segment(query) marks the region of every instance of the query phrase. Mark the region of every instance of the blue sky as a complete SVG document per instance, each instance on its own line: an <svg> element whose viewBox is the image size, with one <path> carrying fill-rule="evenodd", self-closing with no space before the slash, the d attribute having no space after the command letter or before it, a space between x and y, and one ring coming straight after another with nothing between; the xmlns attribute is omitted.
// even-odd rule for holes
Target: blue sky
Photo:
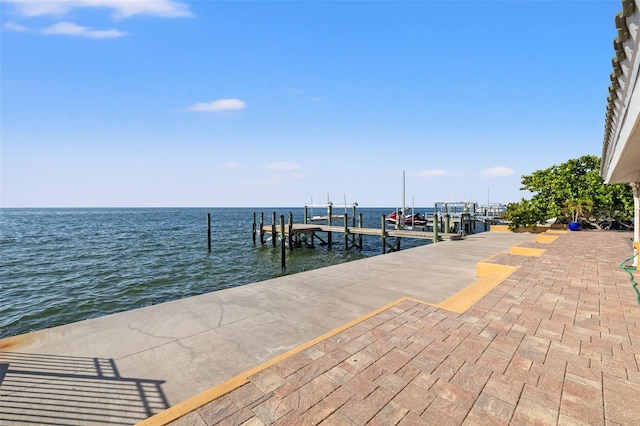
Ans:
<svg viewBox="0 0 640 426"><path fill-rule="evenodd" d="M1 207L250 207L301 206L311 201L356 202L365 207L395 206L402 203L402 176L405 171L407 205L432 206L435 201L466 200L510 203L530 194L520 190L522 176L586 154L601 155L616 15L621 9L621 1L286 1L60 0L1 0Z"/></svg>

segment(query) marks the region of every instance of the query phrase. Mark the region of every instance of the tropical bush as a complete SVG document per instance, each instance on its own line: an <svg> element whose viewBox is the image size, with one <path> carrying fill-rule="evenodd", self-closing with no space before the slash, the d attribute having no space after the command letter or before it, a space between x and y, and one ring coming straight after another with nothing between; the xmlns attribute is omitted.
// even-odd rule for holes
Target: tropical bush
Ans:
<svg viewBox="0 0 640 426"><path fill-rule="evenodd" d="M592 155L586 155L576 159L522 176L522 190L530 191L533 195L531 199L509 204L504 218L511 221L510 228L514 229L520 226L534 226L553 218L565 223L572 219L583 219L596 226L618 222L632 227L633 213L633 192L629 184L613 184L605 185L600 173L600 158Z"/></svg>

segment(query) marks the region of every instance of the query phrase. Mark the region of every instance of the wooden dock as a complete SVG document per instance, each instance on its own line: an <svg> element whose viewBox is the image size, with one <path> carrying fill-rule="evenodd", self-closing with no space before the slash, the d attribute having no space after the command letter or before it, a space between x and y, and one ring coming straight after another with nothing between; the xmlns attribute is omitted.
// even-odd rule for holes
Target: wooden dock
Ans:
<svg viewBox="0 0 640 426"><path fill-rule="evenodd" d="M272 216L272 224L264 224L264 214L260 214L259 223L254 212L253 231L253 244L257 243L258 237L261 245L267 244L268 238L275 249L279 239L281 250L281 264L282 270L286 269L285 252L287 247L291 250L297 247L307 247L314 248L317 239L331 251L334 233L342 234L344 241L344 250L363 249L363 236L368 235L381 237L382 254L400 250L402 238L411 238L429 240L434 243L446 240L460 240L464 238L465 232L452 233L439 231L438 226L432 227L434 231L428 231L426 226L418 230L414 229L388 229L383 216L381 222L381 228L366 228L362 226L362 216L358 221L358 226L349 226L349 221L346 213L343 222L343 226L304 223L300 224L293 223L293 218L291 212L286 225L284 215L280 215L280 220L278 225L274 212Z"/></svg>
<svg viewBox="0 0 640 426"><path fill-rule="evenodd" d="M345 232L349 234L362 235L370 235L381 236L384 230L377 228L346 227L340 226L316 225L294 224L291 231L295 233L301 232L306 233L314 232L310 229L314 229L320 232ZM399 229L384 229L385 237L392 237L401 238L401 237L433 240L433 233L428 231L421 230ZM462 239L462 233L438 233L439 241L446 240L458 240Z"/></svg>

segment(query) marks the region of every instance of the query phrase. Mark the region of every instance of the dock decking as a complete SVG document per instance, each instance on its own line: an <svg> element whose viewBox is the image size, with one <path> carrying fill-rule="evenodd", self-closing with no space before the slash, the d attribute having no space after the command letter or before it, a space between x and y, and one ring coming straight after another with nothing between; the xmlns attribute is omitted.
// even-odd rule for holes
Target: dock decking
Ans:
<svg viewBox="0 0 640 426"><path fill-rule="evenodd" d="M291 232L299 234L310 234L314 232L326 232L345 233L359 235L363 235L382 236L383 229L373 228L349 227L339 226L300 224L293 224L291 228L285 226L285 234L287 235ZM385 229L384 233L386 237L400 237L433 240L433 233L421 230L399 229ZM438 233L439 239L454 240L458 240L462 238L462 233ZM272 225L263 225L263 231L269 233L271 232Z"/></svg>

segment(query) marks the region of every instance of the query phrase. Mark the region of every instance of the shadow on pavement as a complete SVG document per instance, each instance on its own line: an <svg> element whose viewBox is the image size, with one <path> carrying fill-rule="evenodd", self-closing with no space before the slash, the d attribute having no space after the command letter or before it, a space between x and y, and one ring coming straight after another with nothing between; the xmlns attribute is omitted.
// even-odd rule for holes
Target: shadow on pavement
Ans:
<svg viewBox="0 0 640 426"><path fill-rule="evenodd" d="M0 352L0 424L28 424L54 425L96 424L129 425L137 422L170 407L161 387L164 381L122 377L118 371L114 359L17 353L18 352Z"/></svg>

